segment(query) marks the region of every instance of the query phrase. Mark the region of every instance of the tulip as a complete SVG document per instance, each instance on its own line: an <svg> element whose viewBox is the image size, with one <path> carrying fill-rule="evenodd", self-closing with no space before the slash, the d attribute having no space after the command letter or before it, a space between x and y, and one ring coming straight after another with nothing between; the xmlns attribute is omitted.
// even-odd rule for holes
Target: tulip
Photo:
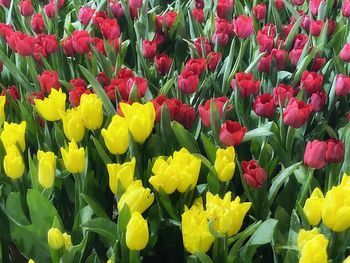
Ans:
<svg viewBox="0 0 350 263"><path fill-rule="evenodd" d="M35 263L35 261L31 259L29 259L28 263Z"/></svg>
<svg viewBox="0 0 350 263"><path fill-rule="evenodd" d="M58 250L62 248L63 247L65 242L64 243L64 238L61 231L57 228L50 228L48 232L48 243L50 248L54 250Z"/></svg>
<svg viewBox="0 0 350 263"><path fill-rule="evenodd" d="M178 86L179 90L183 92L183 93L190 94L194 93L197 89L199 84L199 79L198 75L191 71L184 70L180 75L178 79Z"/></svg>
<svg viewBox="0 0 350 263"><path fill-rule="evenodd" d="M321 220L322 214L322 208L324 200L324 198L323 194L319 188L315 188L312 193L310 197L306 201L303 209L307 217L310 224L310 225L315 226L319 224Z"/></svg>
<svg viewBox="0 0 350 263"><path fill-rule="evenodd" d="M212 71L216 71L215 70L222 57L222 54L219 52L210 52L208 56L209 58L207 65L208 70Z"/></svg>
<svg viewBox="0 0 350 263"><path fill-rule="evenodd" d="M241 126L239 122L227 120L222 126L220 132L220 141L223 145L228 146L238 146L242 141L244 136L247 131L247 128Z"/></svg>
<svg viewBox="0 0 350 263"><path fill-rule="evenodd" d="M283 70L285 67L286 55L286 51L282 49L277 49L273 48L271 52L272 58L275 62L278 70Z"/></svg>
<svg viewBox="0 0 350 263"><path fill-rule="evenodd" d="M165 19L166 30L167 29L169 31L175 21L177 16L177 13L173 11L169 11L171 12L166 12L163 16L161 15L156 16L155 19L157 30L158 31L163 31L163 25Z"/></svg>
<svg viewBox="0 0 350 263"><path fill-rule="evenodd" d="M240 73L236 73L235 77L236 78L231 81L231 86L233 90L235 90L237 85L241 96L245 97L249 97L252 95L257 95L259 91L260 83L260 81L254 81L254 77L252 73L248 73L238 72Z"/></svg>
<svg viewBox="0 0 350 263"><path fill-rule="evenodd" d="M261 29L257 34L257 40L260 47L259 50L261 52L266 52L270 53L273 48L274 44L274 36L272 35L268 35L261 32Z"/></svg>
<svg viewBox="0 0 350 263"><path fill-rule="evenodd" d="M253 21L251 17L241 15L237 17L239 18L233 20L234 31L236 35L240 38L246 38L250 36L253 32L254 30L253 25Z"/></svg>
<svg viewBox="0 0 350 263"><path fill-rule="evenodd" d="M275 112L275 106L273 98L271 94L267 93L257 96L254 102L253 109L255 113L259 116L267 118L273 117L273 116Z"/></svg>
<svg viewBox="0 0 350 263"><path fill-rule="evenodd" d="M301 81L303 86L309 95L310 95L322 89L323 79L323 75L319 74L318 74L315 72L304 71L302 75Z"/></svg>
<svg viewBox="0 0 350 263"><path fill-rule="evenodd" d="M211 246L215 238L209 230L208 220L205 212L203 206L201 199L197 199L191 208L189 209L185 206L185 211L182 215L182 220L181 225L183 241L185 249L192 254L196 252L207 252Z"/></svg>
<svg viewBox="0 0 350 263"><path fill-rule="evenodd" d="M253 12L256 18L261 21L262 20L264 20L266 16L267 7L265 3L261 3L263 4L259 4L253 7Z"/></svg>
<svg viewBox="0 0 350 263"><path fill-rule="evenodd" d="M126 227L126 243L127 247L131 250L141 250L145 248L149 240L149 232L148 227L147 220L145 220L139 212L135 211L136 212L133 212L129 221Z"/></svg>
<svg viewBox="0 0 350 263"><path fill-rule="evenodd" d="M28 17L32 15L34 11L33 8L31 0L21 0L20 3L20 12L22 16L24 16Z"/></svg>
<svg viewBox="0 0 350 263"><path fill-rule="evenodd" d="M43 32L45 29L45 24L43 18L41 14L36 14L32 17L31 22L31 26L35 33L39 34Z"/></svg>
<svg viewBox="0 0 350 263"><path fill-rule="evenodd" d="M194 189L196 185L198 180L201 162L198 158L191 154L184 147L179 151L174 151L173 157L169 157L166 161L162 158L158 158L154 164L152 170L154 174L149 180L153 187L158 191L162 188L166 194L171 194L177 190L181 193Z"/></svg>
<svg viewBox="0 0 350 263"><path fill-rule="evenodd" d="M284 107L287 101L294 96L294 90L292 86L288 86L282 83L281 84L273 89L273 97L275 105L280 105L283 107Z"/></svg>
<svg viewBox="0 0 350 263"><path fill-rule="evenodd" d="M93 40L87 31L83 30L75 30L73 33L71 41L72 41L72 46L75 52L79 53L80 54L85 54L89 52L90 50L90 46L88 45L93 43Z"/></svg>
<svg viewBox="0 0 350 263"><path fill-rule="evenodd" d="M23 174L25 169L25 165L21 154L17 147L14 145L10 146L12 147L7 148L5 158L4 156L3 162L4 170L6 175L12 179L16 179L20 178Z"/></svg>
<svg viewBox="0 0 350 263"><path fill-rule="evenodd" d="M56 157L54 153L49 151L48 152L44 152L40 150L39 150L37 154L38 162L39 162L38 175L38 181L41 186L45 188L50 188L53 186L55 178L56 170Z"/></svg>
<svg viewBox="0 0 350 263"><path fill-rule="evenodd" d="M95 130L101 127L103 120L103 115L102 102L100 98L95 94L83 94L80 99L80 109L84 126L88 129L91 130Z"/></svg>
<svg viewBox="0 0 350 263"><path fill-rule="evenodd" d="M192 15L195 20L199 23L201 24L204 23L205 19L204 17L204 13L203 9L192 9Z"/></svg>
<svg viewBox="0 0 350 263"><path fill-rule="evenodd" d="M156 68L159 73L159 74L164 75L168 73L170 69L173 62L173 59L169 57L169 56L165 54L160 54L162 55L156 55L154 58L154 63Z"/></svg>
<svg viewBox="0 0 350 263"><path fill-rule="evenodd" d="M221 182L227 182L231 180L234 174L235 170L235 150L232 146L225 149L221 149L219 148L216 152L216 157L214 166L218 177Z"/></svg>
<svg viewBox="0 0 350 263"><path fill-rule="evenodd" d="M90 22L96 10L92 8L88 7L81 7L79 11L79 16L78 18L81 24L86 25L88 25Z"/></svg>
<svg viewBox="0 0 350 263"><path fill-rule="evenodd" d="M350 16L350 0L345 0L343 1L342 10L342 15L345 17L349 18Z"/></svg>
<svg viewBox="0 0 350 263"><path fill-rule="evenodd" d="M99 28L104 38L111 40L118 38L119 38L120 34L120 27L116 19L104 18L105 19L101 19L98 25Z"/></svg>
<svg viewBox="0 0 350 263"><path fill-rule="evenodd" d="M107 164L107 168L109 176L109 184L110 188L114 195L116 195L119 183L120 183L123 188L123 189L127 189L130 184L132 183L134 176L136 160L134 156L130 162L126 162L121 165L122 164Z"/></svg>
<svg viewBox="0 0 350 263"><path fill-rule="evenodd" d="M301 251L301 256L299 260L299 263L328 263L327 248L329 242L324 236L323 234L318 234L309 241L304 245Z"/></svg>
<svg viewBox="0 0 350 263"><path fill-rule="evenodd" d="M312 105L315 112L319 112L322 111L326 103L327 98L327 94L323 90L319 90L312 94L310 100L310 105Z"/></svg>
<svg viewBox="0 0 350 263"><path fill-rule="evenodd" d="M154 200L154 195L149 188L144 188L141 180L136 180L138 181L133 181L128 187L121 197L118 203L118 210L121 211L124 206L124 204L127 204L130 210L130 212L132 212L136 211L142 214L143 212L151 206Z"/></svg>
<svg viewBox="0 0 350 263"><path fill-rule="evenodd" d="M64 245L65 249L68 249L72 247L73 245L71 239L71 235L70 235L66 233L62 233L64 234L62 235L64 240Z"/></svg>
<svg viewBox="0 0 350 263"><path fill-rule="evenodd" d="M61 119L60 111L65 111L66 105L66 94L62 92L61 88L57 91L56 89L51 89L51 92L49 96L43 100L38 99L34 99L34 101L36 108L43 118L48 121L56 121Z"/></svg>
<svg viewBox="0 0 350 263"><path fill-rule="evenodd" d="M319 232L318 228L314 228L311 230L307 230L309 231L302 229L300 230L297 237L297 245L299 250L302 250L305 244L315 237L319 234Z"/></svg>
<svg viewBox="0 0 350 263"><path fill-rule="evenodd" d="M190 71L194 73L199 76L200 76L205 69L206 67L206 59L204 58L197 58L199 59L190 58L186 63L184 71Z"/></svg>
<svg viewBox="0 0 350 263"><path fill-rule="evenodd" d="M342 262L345 263L350 263L350 255Z"/></svg>
<svg viewBox="0 0 350 263"><path fill-rule="evenodd" d="M0 123L5 121L5 110L6 96L0 96Z"/></svg>
<svg viewBox="0 0 350 263"><path fill-rule="evenodd" d="M303 126L307 121L312 111L313 107L312 105L306 104L301 100L299 100L293 97L294 98L291 98L284 112L283 113L283 122L287 125L291 126L294 128L299 128Z"/></svg>
<svg viewBox="0 0 350 263"><path fill-rule="evenodd" d="M55 71L45 71L47 70L43 71L41 75L38 76L38 80L42 91L49 94L50 93L52 88L58 90L60 89L60 83L58 77L58 73Z"/></svg>
<svg viewBox="0 0 350 263"><path fill-rule="evenodd" d="M244 172L243 177L247 184L252 187L257 189L261 187L265 182L267 178L267 175L264 169L260 167L256 160L250 160L249 162L245 161L244 160L241 164Z"/></svg>
<svg viewBox="0 0 350 263"><path fill-rule="evenodd" d="M342 74L338 74L336 78L336 95L339 96L347 96L350 92L350 77Z"/></svg>
<svg viewBox="0 0 350 263"><path fill-rule="evenodd" d="M145 40L143 40L142 47L143 52L143 56L147 59L153 59L155 57L157 49L157 45L155 41Z"/></svg>
<svg viewBox="0 0 350 263"><path fill-rule="evenodd" d="M350 62L350 43L346 43L342 49L339 54L339 58L343 61L346 62Z"/></svg>
<svg viewBox="0 0 350 263"><path fill-rule="evenodd" d="M211 103L212 99L210 99L206 101L204 105L200 105L198 109L199 114L201 119L204 126L209 128L211 124L211 119L210 115L211 107ZM221 118L223 114L223 109L225 104L227 103L228 99L227 97L218 97L212 100L215 102L220 118ZM229 106L226 109L227 112L231 110L233 108Z"/></svg>
<svg viewBox="0 0 350 263"><path fill-rule="evenodd" d="M350 202L349 204L350 189L349 185L345 185L348 180L348 176L344 176L341 185L334 187L326 193L322 211L322 218L323 224L335 232L342 232L347 230L350 226Z"/></svg>
<svg viewBox="0 0 350 263"><path fill-rule="evenodd" d="M292 0L292 3L298 6L302 5L303 4L305 0Z"/></svg>
<svg viewBox="0 0 350 263"><path fill-rule="evenodd" d="M107 129L102 129L101 134L103 137L108 150L113 154L123 154L127 151L128 147L128 128L126 120L122 117L118 115L115 115Z"/></svg>
<svg viewBox="0 0 350 263"><path fill-rule="evenodd" d="M325 22L321 20L317 20L315 21L311 21L310 26L310 32L312 36L314 36L318 37L320 34L322 30L324 23Z"/></svg>
<svg viewBox="0 0 350 263"><path fill-rule="evenodd" d="M13 146L19 145L22 152L24 152L24 151L26 147L25 138L26 122L22 121L20 124L12 123L5 122L4 125L3 130L0 136L2 142L4 146L6 152L8 152L8 149Z"/></svg>
<svg viewBox="0 0 350 263"><path fill-rule="evenodd" d="M214 221L214 228L217 232L226 234L229 238L235 234L241 229L243 222L245 216L251 206L251 202L240 203L240 197L237 196L234 201L231 201L231 192L226 193L223 199L220 198L218 194L214 196L211 192L207 192L206 197L206 210L208 219Z"/></svg>
<svg viewBox="0 0 350 263"><path fill-rule="evenodd" d="M310 141L307 143L304 155L304 164L312 168L318 169L322 169L326 164L326 156L327 146L326 142L317 140L312 140L314 141Z"/></svg>
<svg viewBox="0 0 350 263"><path fill-rule="evenodd" d="M68 140L71 141L74 139L76 142L80 142L83 138L85 133L85 129L84 124L82 119L82 115L80 107L69 109L65 112L60 112L60 115L62 120L64 133Z"/></svg>
<svg viewBox="0 0 350 263"><path fill-rule="evenodd" d="M121 109L125 117L126 122L130 131L133 136L134 140L139 143L143 143L150 135L153 129L154 124L155 120L155 110L151 101L143 105L137 102L136 102L131 105L124 103L120 103Z"/></svg>
<svg viewBox="0 0 350 263"><path fill-rule="evenodd" d="M74 139L70 142L69 143L68 150L63 148L63 147L59 150L61 150L61 154L66 168L69 172L74 173L80 173L84 170L85 162L85 155L84 148L80 147L78 150L78 146Z"/></svg>
<svg viewBox="0 0 350 263"><path fill-rule="evenodd" d="M329 139L325 142L327 143L326 160L327 163L339 163L343 161L344 160L345 148L344 144L342 141L333 139Z"/></svg>

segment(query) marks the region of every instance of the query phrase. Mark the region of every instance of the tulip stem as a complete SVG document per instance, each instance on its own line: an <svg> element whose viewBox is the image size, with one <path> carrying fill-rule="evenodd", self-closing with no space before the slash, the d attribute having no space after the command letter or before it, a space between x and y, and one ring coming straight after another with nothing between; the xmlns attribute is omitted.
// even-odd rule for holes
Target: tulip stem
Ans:
<svg viewBox="0 0 350 263"><path fill-rule="evenodd" d="M314 169L312 168L308 168L307 175L307 179L304 185L303 186L301 194L299 200L300 205L304 204L306 197L308 191L310 186L314 171Z"/></svg>
<svg viewBox="0 0 350 263"><path fill-rule="evenodd" d="M129 253L129 262L132 263L137 263L141 262L140 258L140 254L139 251L135 250L130 250Z"/></svg>

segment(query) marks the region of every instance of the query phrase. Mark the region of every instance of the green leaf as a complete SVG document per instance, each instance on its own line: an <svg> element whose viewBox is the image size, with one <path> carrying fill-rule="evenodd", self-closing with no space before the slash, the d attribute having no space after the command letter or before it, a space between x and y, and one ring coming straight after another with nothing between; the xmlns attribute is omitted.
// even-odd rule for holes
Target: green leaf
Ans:
<svg viewBox="0 0 350 263"><path fill-rule="evenodd" d="M201 140L203 144L204 148L208 158L211 163L214 163L216 158L216 150L217 150L215 146L214 145L205 134L201 132Z"/></svg>
<svg viewBox="0 0 350 263"><path fill-rule="evenodd" d="M97 216L102 218L109 219L108 215L106 213L103 208L101 204L96 201L92 198L85 194L81 194L81 195L83 198L91 208Z"/></svg>
<svg viewBox="0 0 350 263"><path fill-rule="evenodd" d="M210 117L211 129L213 133L214 140L216 141L216 144L219 144L219 136L221 124L221 120L220 115L218 111L218 109L214 100L211 100L210 103Z"/></svg>
<svg viewBox="0 0 350 263"><path fill-rule="evenodd" d="M108 219L102 218L95 218L81 225L81 227L87 229L88 231L96 233L102 237L107 241L110 246L113 246L117 239L117 224Z"/></svg>
<svg viewBox="0 0 350 263"><path fill-rule="evenodd" d="M261 59L264 55L265 57L266 52L263 52L261 53L257 56L255 58L249 65L244 72L246 73L250 73L258 63Z"/></svg>
<svg viewBox="0 0 350 263"><path fill-rule="evenodd" d="M288 179L290 175L292 175L297 168L303 163L301 162L299 162L292 165L285 169L284 169L273 179L271 187L270 186L268 197L270 201L270 203L272 203L279 190L282 186L284 182Z"/></svg>
<svg viewBox="0 0 350 263"><path fill-rule="evenodd" d="M20 193L18 192L10 192L7 198L6 205L6 209L5 211L10 220L11 220L18 225L23 226L28 225L31 223L30 222L25 215L22 205L21 206Z"/></svg>
<svg viewBox="0 0 350 263"><path fill-rule="evenodd" d="M104 90L100 84L96 79L89 71L89 70L84 67L80 65L81 66L79 66L82 72L91 85L98 96L101 100L106 111L108 115L113 115L117 112L116 111L114 107Z"/></svg>
<svg viewBox="0 0 350 263"><path fill-rule="evenodd" d="M171 217L174 220L178 222L180 222L180 220L177 214L169 197L164 191L160 186L160 188L158 192L159 196L159 200L162 205L166 211Z"/></svg>
<svg viewBox="0 0 350 263"><path fill-rule="evenodd" d="M247 132L244 137L242 141L243 142L250 141L259 137L267 137L273 135L273 134L272 130L271 132L272 122L270 122L265 125L261 127L255 129Z"/></svg>
<svg viewBox="0 0 350 263"><path fill-rule="evenodd" d="M89 235L87 235L89 234L85 235L83 239L79 245L74 246L68 250L65 250L65 251L61 259L60 263L71 262L82 262L82 258L84 254Z"/></svg>
<svg viewBox="0 0 350 263"><path fill-rule="evenodd" d="M197 143L194 139L192 135L179 123L175 121L174 120L171 124L172 129L180 145L185 148L192 153L197 153L199 152Z"/></svg>
<svg viewBox="0 0 350 263"><path fill-rule="evenodd" d="M123 233L126 231L126 227L130 219L131 215L130 209L129 208L127 204L124 204L123 208L120 211L117 224L117 232L116 232L119 238L120 241L122 238Z"/></svg>
<svg viewBox="0 0 350 263"><path fill-rule="evenodd" d="M298 34L302 20L302 17L299 17L294 24L285 41L285 44L286 50L290 50L294 39L297 34Z"/></svg>
<svg viewBox="0 0 350 263"><path fill-rule="evenodd" d="M111 159L108 154L107 154L98 140L97 140L92 134L90 138L92 139L99 154L99 155L104 163L106 165L112 163L113 163Z"/></svg>
<svg viewBox="0 0 350 263"><path fill-rule="evenodd" d="M202 252L196 252L194 253L197 258L199 259L201 263L214 263L210 257L206 254Z"/></svg>

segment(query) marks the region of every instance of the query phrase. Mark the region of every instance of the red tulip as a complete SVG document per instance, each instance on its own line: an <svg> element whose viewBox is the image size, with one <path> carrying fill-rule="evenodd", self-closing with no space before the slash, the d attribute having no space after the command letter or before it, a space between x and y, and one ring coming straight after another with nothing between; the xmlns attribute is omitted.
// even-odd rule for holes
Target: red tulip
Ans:
<svg viewBox="0 0 350 263"><path fill-rule="evenodd" d="M312 21L310 25L310 31L311 35L315 36L319 36L322 30L324 23L324 21L320 20L315 20L317 21Z"/></svg>
<svg viewBox="0 0 350 263"><path fill-rule="evenodd" d="M173 59L169 57L169 56L165 54L160 54L162 55L156 55L154 59L155 66L158 72L162 75L164 75L168 73L170 69L173 62Z"/></svg>
<svg viewBox="0 0 350 263"><path fill-rule="evenodd" d="M299 100L293 97L294 98L291 98L284 112L283 113L283 122L287 125L291 126L295 128L299 128L304 125L307 121L312 111L313 107L312 105L306 104L301 100Z"/></svg>
<svg viewBox="0 0 350 263"><path fill-rule="evenodd" d="M92 8L88 7L81 7L79 11L79 16L78 18L81 24L86 25L88 25L90 22L92 18L94 13L96 10Z"/></svg>
<svg viewBox="0 0 350 263"><path fill-rule="evenodd" d="M247 128L241 126L239 122L233 121L228 120L224 123L223 124L220 131L220 141L223 145L228 146L237 146L242 142L243 138L247 131Z"/></svg>
<svg viewBox="0 0 350 263"><path fill-rule="evenodd" d="M286 52L285 50L281 49L272 49L271 54L273 59L275 60L276 66L278 70L283 70L285 68Z"/></svg>
<svg viewBox="0 0 350 263"><path fill-rule="evenodd" d="M147 40L143 40L142 46L143 52L143 56L147 59L153 59L156 54L157 46L156 42L154 41Z"/></svg>
<svg viewBox="0 0 350 263"><path fill-rule="evenodd" d="M88 45L93 43L93 40L87 31L83 30L77 30L73 32L72 39L72 45L75 51L76 52L80 54L85 54L89 52L90 50L90 46Z"/></svg>
<svg viewBox="0 0 350 263"><path fill-rule="evenodd" d="M253 12L256 18L261 21L265 19L267 10L267 7L265 3L260 3L262 4L259 4L253 7Z"/></svg>
<svg viewBox="0 0 350 263"><path fill-rule="evenodd" d="M194 44L199 55L202 56L203 56L202 44L204 47L204 52L205 50L204 56L208 55L211 51L212 49L210 44L208 40L204 37L200 37L195 40Z"/></svg>
<svg viewBox="0 0 350 263"><path fill-rule="evenodd" d="M0 94L3 96L5 95L5 94L10 96L11 98L15 100L19 100L20 98L20 94L17 89L15 85L13 85L9 87L8 88ZM7 103L8 103L7 99L6 102Z"/></svg>
<svg viewBox="0 0 350 263"><path fill-rule="evenodd" d="M350 17L350 0L345 0L343 1L342 10L342 15L345 17Z"/></svg>
<svg viewBox="0 0 350 263"><path fill-rule="evenodd" d="M343 61L348 62L350 62L350 43L346 43L342 49L339 54L339 58Z"/></svg>
<svg viewBox="0 0 350 263"><path fill-rule="evenodd" d="M104 38L110 40L114 39L119 38L120 34L120 28L118 24L116 19L104 18L106 19L103 19L99 25L98 25Z"/></svg>
<svg viewBox="0 0 350 263"><path fill-rule="evenodd" d="M91 92L91 91L82 86L76 86L75 88L70 91L69 92L69 101L72 107L76 107L80 105L80 99L83 93L84 94L90 94Z"/></svg>
<svg viewBox="0 0 350 263"><path fill-rule="evenodd" d="M198 87L199 83L199 78L197 74L191 71L184 70L180 75L178 79L178 89L184 93L191 94L195 92Z"/></svg>
<svg viewBox="0 0 350 263"><path fill-rule="evenodd" d="M205 70L206 66L206 59L204 58L200 58L196 59L194 58L190 58L186 63L185 67L185 71L191 71L199 76L200 76L203 71Z"/></svg>
<svg viewBox="0 0 350 263"><path fill-rule="evenodd" d="M259 60L258 65L258 70L259 72L263 72L268 73L270 71L272 59L271 55L267 54L264 55L266 56L264 56Z"/></svg>
<svg viewBox="0 0 350 263"><path fill-rule="evenodd" d="M45 26L43 18L41 14L36 14L32 17L31 21L31 25L35 33L39 34L43 32L45 30Z"/></svg>
<svg viewBox="0 0 350 263"><path fill-rule="evenodd" d="M283 9L284 9L284 4L283 0L275 0L275 5L277 10L280 11Z"/></svg>
<svg viewBox="0 0 350 263"><path fill-rule="evenodd" d="M327 143L326 160L327 163L339 163L343 161L344 160L345 148L344 144L342 141L334 139L329 139L325 142Z"/></svg>
<svg viewBox="0 0 350 263"><path fill-rule="evenodd" d="M209 62L208 60L207 66L208 70L213 71L215 71L216 68L221 59L222 55L220 52L210 52L208 56L209 58Z"/></svg>
<svg viewBox="0 0 350 263"><path fill-rule="evenodd" d="M221 18L227 18L227 14L233 9L234 1L232 0L219 0L217 5L216 12L217 16Z"/></svg>
<svg viewBox="0 0 350 263"><path fill-rule="evenodd" d="M267 175L264 169L260 167L256 160L250 160L249 162L245 161L241 161L241 165L244 172L243 177L246 183L251 187L257 189L261 187L265 182L267 178Z"/></svg>
<svg viewBox="0 0 350 263"><path fill-rule="evenodd" d="M50 94L52 88L56 89L57 91L60 87L60 83L58 77L58 73L55 71L43 71L41 75L38 76L38 80L42 91L43 91L47 94Z"/></svg>
<svg viewBox="0 0 350 263"><path fill-rule="evenodd" d="M302 75L301 82L302 86L303 86L308 94L309 95L310 95L322 89L323 81L323 75L319 74L318 74L315 72L304 71Z"/></svg>
<svg viewBox="0 0 350 263"><path fill-rule="evenodd" d="M157 29L158 31L162 31L164 20L165 18L165 23L167 31L168 29L169 31L175 21L177 16L177 13L172 11L166 13L162 16L163 15L156 16L155 20Z"/></svg>
<svg viewBox="0 0 350 263"><path fill-rule="evenodd" d="M307 143L304 155L304 163L309 167L317 169L321 169L325 167L326 163L326 156L327 146L326 142L317 140L312 140L314 141L310 141Z"/></svg>
<svg viewBox="0 0 350 263"><path fill-rule="evenodd" d="M235 77L236 78L231 81L231 86L234 91L236 87L237 84L241 96L245 97L249 97L252 95L257 95L259 91L260 83L260 81L256 81L254 80L254 76L250 73L238 72L240 73L236 73Z"/></svg>
<svg viewBox="0 0 350 263"><path fill-rule="evenodd" d="M305 0L292 0L292 3L298 6L302 5L303 4Z"/></svg>
<svg viewBox="0 0 350 263"><path fill-rule="evenodd" d="M217 108L220 118L222 117L223 112L223 108L226 103L227 103L228 99L227 97L218 97L214 99L210 99L205 102L204 105L200 105L198 108L199 115L201 119L204 126L206 127L210 127L211 123L210 114L211 105L211 101L213 100ZM229 112L232 108L233 107L229 106L226 108L226 112Z"/></svg>
<svg viewBox="0 0 350 263"><path fill-rule="evenodd" d="M268 93L267 93L257 96L254 102L253 109L254 111L257 115L262 117L269 118L273 116L275 112L275 107L272 95Z"/></svg>
<svg viewBox="0 0 350 263"><path fill-rule="evenodd" d="M234 31L236 35L240 38L245 38L249 37L252 34L254 30L253 25L253 21L251 17L240 15L237 19L233 20Z"/></svg>
<svg viewBox="0 0 350 263"><path fill-rule="evenodd" d="M280 105L283 107L284 107L287 101L291 99L294 95L294 90L292 86L288 86L285 84L281 83L281 84L273 89L273 91L274 97L273 97L275 105Z"/></svg>
<svg viewBox="0 0 350 263"><path fill-rule="evenodd" d="M261 52L266 52L270 53L274 45L274 36L265 34L260 30L257 34L257 40L260 47L259 50Z"/></svg>
<svg viewBox="0 0 350 263"><path fill-rule="evenodd" d="M21 0L20 3L20 12L22 16L26 16L27 17L32 15L34 11L33 8L31 0Z"/></svg>
<svg viewBox="0 0 350 263"><path fill-rule="evenodd" d="M192 14L194 18L197 22L201 24L204 23L205 19L204 18L204 13L203 9L193 9L192 12Z"/></svg>
<svg viewBox="0 0 350 263"><path fill-rule="evenodd" d="M316 16L317 16L319 7L322 0L310 0L310 5L309 3L310 7L311 13Z"/></svg>
<svg viewBox="0 0 350 263"><path fill-rule="evenodd" d="M322 111L326 103L327 98L327 94L323 90L319 90L312 94L310 99L310 103L313 107L313 109L315 112L319 112Z"/></svg>
<svg viewBox="0 0 350 263"><path fill-rule="evenodd" d="M338 74L336 78L336 95L339 96L347 96L350 92L350 77L342 74Z"/></svg>

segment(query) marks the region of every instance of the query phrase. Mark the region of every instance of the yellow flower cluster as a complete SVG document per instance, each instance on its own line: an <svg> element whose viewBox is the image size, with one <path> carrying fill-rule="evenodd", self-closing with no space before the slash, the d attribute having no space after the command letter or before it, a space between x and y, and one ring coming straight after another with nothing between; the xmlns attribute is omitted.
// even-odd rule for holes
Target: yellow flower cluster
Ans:
<svg viewBox="0 0 350 263"><path fill-rule="evenodd" d="M329 242L322 233L321 235L316 227L309 231L304 230L300 230L298 234L297 245L300 251L301 255L298 263L327 263L328 258L327 253L327 247Z"/></svg>
<svg viewBox="0 0 350 263"><path fill-rule="evenodd" d="M168 194L174 193L177 190L182 193L186 192L188 190L192 190L196 185L198 180L201 163L200 159L191 154L187 149L183 148L179 151L175 151L173 156L168 157L166 160L161 157L156 160L151 171L155 174L149 179L150 184L158 191L161 188Z"/></svg>
<svg viewBox="0 0 350 263"><path fill-rule="evenodd" d="M323 224L332 230L336 232L342 232L346 230L350 227L350 176L344 174L340 185L334 187L326 193L325 198L319 188L315 189L310 197L306 201L304 207L304 211L308 219L310 224L314 226L318 225L322 220Z"/></svg>
<svg viewBox="0 0 350 263"><path fill-rule="evenodd" d="M204 253L208 251L215 238L214 237L209 230L209 222L212 220L215 231L224 234L229 237L237 233L241 227L245 216L251 206L251 202L240 203L240 198L237 196L234 201L231 201L231 192L226 193L226 194L222 200L219 196L208 192L206 196L206 210L204 210L203 204L201 199L197 199L192 207L189 209L185 206L185 211L182 215L182 232L184 245L187 251L191 253L200 252Z"/></svg>
<svg viewBox="0 0 350 263"><path fill-rule="evenodd" d="M68 249L72 247L71 237L70 235L66 233L62 233L58 228L50 228L48 232L48 244L50 248L54 250L58 250L64 247L66 249Z"/></svg>

